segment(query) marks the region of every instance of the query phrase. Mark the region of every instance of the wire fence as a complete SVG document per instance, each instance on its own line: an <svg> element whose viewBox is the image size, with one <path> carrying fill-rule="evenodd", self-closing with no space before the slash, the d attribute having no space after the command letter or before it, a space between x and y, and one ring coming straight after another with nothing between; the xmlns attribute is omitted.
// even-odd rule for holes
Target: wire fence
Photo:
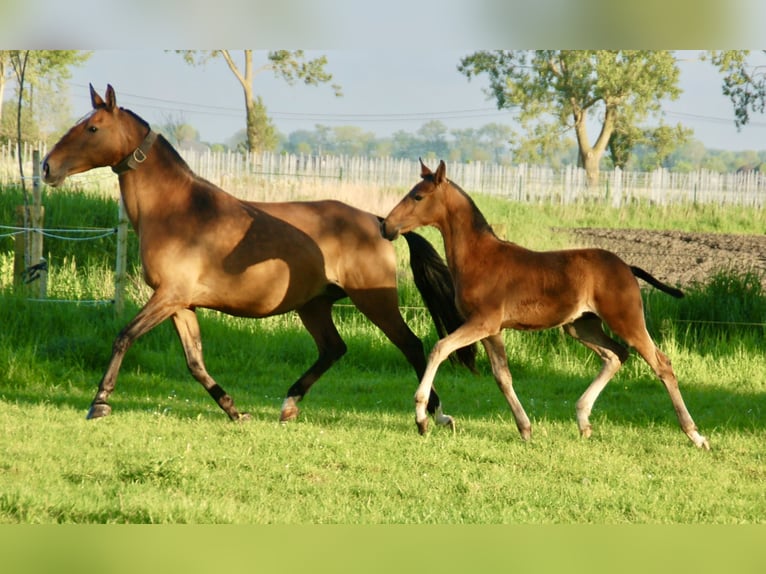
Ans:
<svg viewBox="0 0 766 574"><path fill-rule="evenodd" d="M598 202L616 207L636 200L644 200L661 205L672 203L715 203L721 205L744 205L761 210L766 196L766 179L760 173L720 174L702 171L680 175L661 170L650 173L612 172L602 174L601 184L594 188L588 186L584 171L573 167L557 171L538 166L505 166L477 162L470 164L454 164L449 166L450 177L467 190L498 196L521 202L570 204L579 201ZM243 154L231 152L182 152L192 170L244 199L275 200L296 199L294 186L328 186L332 189L356 184L397 190L391 196L398 200L402 188L410 187L420 172L419 162L394 158L355 158L332 156L294 156L282 154ZM101 239L115 234L127 237L128 224L120 201L119 226L109 228L49 228L0 224L0 238L34 234L59 240L84 241ZM118 197L117 179L107 167L73 178L75 186L82 185ZM121 309L125 280L124 240L118 242L115 267L115 299L111 301L77 301L91 304L116 302ZM0 184L7 184L6 178L18 184L18 163L12 170L7 166L12 147L0 147ZM275 190L272 197L255 196L255 190L278 181L283 187ZM762 322L694 321L689 323L721 324L764 327ZM37 166L30 162L28 174ZM28 180L35 181L34 176L24 176ZM335 197L344 201L348 197Z"/></svg>

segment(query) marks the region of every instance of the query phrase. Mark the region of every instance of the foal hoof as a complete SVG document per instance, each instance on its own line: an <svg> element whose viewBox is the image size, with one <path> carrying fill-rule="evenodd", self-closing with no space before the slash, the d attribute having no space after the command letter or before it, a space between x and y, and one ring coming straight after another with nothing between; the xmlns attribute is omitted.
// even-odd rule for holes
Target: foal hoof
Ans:
<svg viewBox="0 0 766 574"><path fill-rule="evenodd" d="M103 403L95 403L91 405L91 406L86 416L86 420L95 419L103 417L110 415L112 410L109 404Z"/></svg>
<svg viewBox="0 0 766 574"><path fill-rule="evenodd" d="M451 430L453 434L456 432L456 425L455 421L453 417L448 415L443 415L436 419L436 423L440 426L446 426Z"/></svg>
<svg viewBox="0 0 766 574"><path fill-rule="evenodd" d="M237 418L236 417L235 422L242 423L252 420L252 416L248 412L244 412L239 414Z"/></svg>
<svg viewBox="0 0 766 574"><path fill-rule="evenodd" d="M710 451L711 449L710 445L706 437L703 436L698 434L697 439L693 441L697 447L707 451Z"/></svg>

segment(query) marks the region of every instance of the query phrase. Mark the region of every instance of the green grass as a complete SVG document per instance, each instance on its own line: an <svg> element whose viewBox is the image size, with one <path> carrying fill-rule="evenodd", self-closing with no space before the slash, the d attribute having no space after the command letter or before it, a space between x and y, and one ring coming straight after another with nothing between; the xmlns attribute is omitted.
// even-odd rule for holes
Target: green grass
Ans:
<svg viewBox="0 0 766 574"><path fill-rule="evenodd" d="M294 315L254 321L200 312L208 371L254 419L244 424L232 424L188 373L172 326L163 324L138 341L126 356L112 399L113 416L93 422L84 417L110 355L112 340L147 296L137 277L131 282L126 313L118 318L111 307L31 302L16 294L3 275L0 308L0 523L135 523L554 524L734 524L766 522L765 468L766 372L763 326L723 327L709 319L716 316L764 319L764 294L755 278L721 275L709 284L696 286L680 301L648 290L649 329L673 361L689 411L713 447L712 453L696 450L679 429L668 395L640 359L634 355L600 397L593 412L594 436L588 441L578 438L573 405L600 367L596 357L557 330L535 333L505 333L514 386L533 423L533 440L524 444L482 356L477 376L445 362L436 379L446 409L459 422L456 435L438 427L422 438L415 431L412 395L417 381L401 354L350 307L336 309L339 329L349 346L348 354L316 384L303 402L300 420L285 426L277 422L285 390L313 360L315 346ZM60 266L51 272L52 297L72 291L85 298L110 298L109 257L97 264ZM519 232L544 245L543 230L564 213L557 208L521 206L479 199L490 220L517 221ZM408 321L430 349L436 338L412 286L404 280L402 300ZM748 217L726 210L685 222L685 228L705 229L716 219L723 230ZM570 225L608 225L613 215L580 205L571 211ZM89 218L88 206L98 200L72 195L70 227ZM693 215L692 209L679 216L669 213L630 215L659 223ZM9 255L0 251L0 271L7 275ZM85 250L73 259L93 262L99 258Z"/></svg>

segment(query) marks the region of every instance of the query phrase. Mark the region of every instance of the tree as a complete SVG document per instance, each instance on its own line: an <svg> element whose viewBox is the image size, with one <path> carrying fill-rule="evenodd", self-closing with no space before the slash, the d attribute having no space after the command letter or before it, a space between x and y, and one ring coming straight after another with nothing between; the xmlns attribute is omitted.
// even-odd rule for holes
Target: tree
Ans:
<svg viewBox="0 0 766 574"><path fill-rule="evenodd" d="M417 134L421 139L423 152L417 155L425 157L442 158L448 155L448 146L446 138L448 131L447 126L442 122L438 120L430 120L424 124L418 129Z"/></svg>
<svg viewBox="0 0 766 574"><path fill-rule="evenodd" d="M679 72L675 59L669 51L543 50L539 51L479 51L462 59L457 69L469 78L487 73L490 81L489 96L495 98L498 108L518 109L518 117L531 145L528 149L546 149L561 138L563 131L574 129L579 151L578 164L585 168L590 184L597 183L600 161L619 122L626 126L635 125L660 110L660 102L666 98L676 99L680 92L678 86ZM600 132L592 144L588 132L588 119L600 123Z"/></svg>
<svg viewBox="0 0 766 574"><path fill-rule="evenodd" d="M497 123L490 123L481 127L478 132L481 139L491 151L493 160L497 163L501 163L508 150L507 145L511 138L512 130L510 126Z"/></svg>
<svg viewBox="0 0 766 574"><path fill-rule="evenodd" d="M265 107L261 99L254 97L253 82L256 75L266 71L272 71L276 77L283 79L290 85L300 80L307 85L318 85L332 80L332 75L324 70L328 60L323 56L307 61L302 50L291 51L285 50L272 51L267 53L267 62L256 69L253 68L253 50L243 50L243 60L242 69L238 66L230 50L217 50L202 52L185 50L179 52L184 58L186 62L192 65L203 65L212 59L222 57L243 88L246 111L247 143L249 151L256 151L264 149L273 149L277 142L276 131L266 114ZM342 95L340 85L332 84L336 96Z"/></svg>
<svg viewBox="0 0 766 574"><path fill-rule="evenodd" d="M766 65L755 65L750 63L750 50L731 51L710 51L707 56L724 76L722 91L733 103L735 114L735 125L739 129L750 121L750 112L763 113L766 109ZM762 55L766 55L766 51L762 51Z"/></svg>
<svg viewBox="0 0 766 574"><path fill-rule="evenodd" d="M684 127L680 125L674 126L661 125L652 129L646 130L646 141L648 146L651 151L649 158L649 163L645 167L649 169L663 167L667 167L667 161L673 151L686 143L691 137L693 130Z"/></svg>
<svg viewBox="0 0 766 574"><path fill-rule="evenodd" d="M0 52L0 97L9 79L15 80L17 85L16 134L22 189L26 192L21 153L23 134L24 101L28 104L30 121L34 126L33 94L35 90L52 93L64 91L64 81L70 77L69 66L79 65L90 57L90 53L73 50L10 50ZM67 108L59 103L58 110Z"/></svg>

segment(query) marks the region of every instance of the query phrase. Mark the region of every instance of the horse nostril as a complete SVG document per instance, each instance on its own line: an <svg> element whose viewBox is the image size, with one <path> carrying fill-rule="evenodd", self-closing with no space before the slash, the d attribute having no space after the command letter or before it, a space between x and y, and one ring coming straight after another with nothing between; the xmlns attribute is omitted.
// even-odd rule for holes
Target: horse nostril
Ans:
<svg viewBox="0 0 766 574"><path fill-rule="evenodd" d="M47 178L49 174L49 165L47 161L43 161L41 166L42 172L44 178Z"/></svg>

